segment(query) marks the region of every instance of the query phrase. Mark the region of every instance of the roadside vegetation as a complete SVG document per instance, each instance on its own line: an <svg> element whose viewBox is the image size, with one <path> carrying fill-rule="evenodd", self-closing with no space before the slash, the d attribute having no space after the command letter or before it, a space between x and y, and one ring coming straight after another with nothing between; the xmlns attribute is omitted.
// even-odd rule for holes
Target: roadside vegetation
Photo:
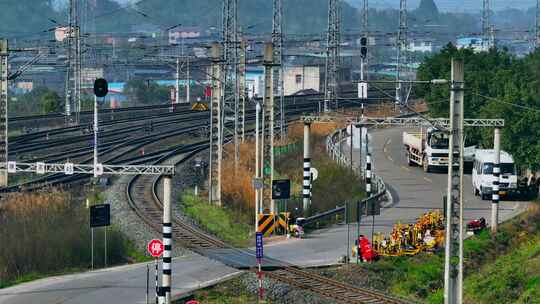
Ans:
<svg viewBox="0 0 540 304"><path fill-rule="evenodd" d="M307 214L315 214L329 210L342 205L347 201L355 201L364 197L364 189L363 182L347 167L338 166L328 155L326 151L326 137L339 127L334 124L312 124L311 129L311 159L312 167L318 169L318 178L313 183L312 202L312 206ZM301 202L303 175L303 124L295 124L290 127L290 140L298 143L299 147L291 152L282 154L276 159L276 170L280 176L290 178L293 186L291 195L295 197L298 202Z"/></svg>
<svg viewBox="0 0 540 304"><path fill-rule="evenodd" d="M91 264L91 235L89 225L89 213L84 204L71 196L66 192L51 190L46 193L29 193L4 195L0 201L0 225L2 229L0 236L0 272L0 288L46 276L89 269ZM112 265L140 259L137 255L130 257L136 251L127 239L114 226L109 228L107 235L108 243L108 264ZM103 228L94 230L94 264L96 268L104 266L104 238Z"/></svg>
<svg viewBox="0 0 540 304"><path fill-rule="evenodd" d="M453 45L448 45L435 55L427 59L418 69L418 80L441 79L450 79L450 66L451 58L463 58L465 65L465 112L466 118L500 118L505 119L505 126L502 130L501 143L502 149L512 154L518 164L533 170L540 170L540 51L536 51L522 58L518 58L503 49L493 49L488 52L475 53L469 49L458 50ZM425 97L428 103L430 114L434 117L448 117L448 106L449 86L426 86L417 86L417 95ZM470 143L489 148L493 145L493 130L484 128L468 128L467 133L467 138Z"/></svg>
<svg viewBox="0 0 540 304"><path fill-rule="evenodd" d="M185 215L195 220L200 227L215 235L219 238L232 245L238 247L245 247L249 245L252 238L250 232L254 228L247 224L251 220L247 218L248 215L234 210L226 206L222 208L208 203L207 199L188 194L183 194L180 203L180 207Z"/></svg>

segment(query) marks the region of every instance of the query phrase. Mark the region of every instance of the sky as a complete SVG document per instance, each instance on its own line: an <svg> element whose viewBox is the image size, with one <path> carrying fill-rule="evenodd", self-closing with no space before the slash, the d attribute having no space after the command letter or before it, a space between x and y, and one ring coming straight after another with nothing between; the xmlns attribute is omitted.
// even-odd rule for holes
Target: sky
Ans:
<svg viewBox="0 0 540 304"><path fill-rule="evenodd" d="M482 8L482 0L434 0L440 11L464 12L477 11ZM527 9L536 6L536 0L491 0L491 5L493 10L499 10L507 8ZM379 8L386 8L390 7L395 8L399 8L400 0L369 0L370 7ZM409 9L413 9L417 7L420 1L421 0L408 0L407 3ZM344 0L358 7L362 2L362 0Z"/></svg>

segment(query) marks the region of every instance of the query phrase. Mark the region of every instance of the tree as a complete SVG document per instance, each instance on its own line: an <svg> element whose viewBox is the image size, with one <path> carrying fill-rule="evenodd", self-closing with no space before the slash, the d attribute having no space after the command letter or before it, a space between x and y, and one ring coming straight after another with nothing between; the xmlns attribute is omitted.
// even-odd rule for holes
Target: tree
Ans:
<svg viewBox="0 0 540 304"><path fill-rule="evenodd" d="M62 105L60 96L54 91L49 91L42 95L40 103L41 109L42 114L46 114L51 113L60 112L62 108Z"/></svg>

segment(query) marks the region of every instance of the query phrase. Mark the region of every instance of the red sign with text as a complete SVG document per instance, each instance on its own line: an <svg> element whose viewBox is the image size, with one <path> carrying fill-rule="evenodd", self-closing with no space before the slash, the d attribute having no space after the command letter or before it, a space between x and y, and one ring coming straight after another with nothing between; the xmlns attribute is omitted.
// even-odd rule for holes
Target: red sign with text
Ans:
<svg viewBox="0 0 540 304"><path fill-rule="evenodd" d="M148 250L153 257L160 257L162 254L164 250L164 246L161 240L156 239L152 239L148 244Z"/></svg>

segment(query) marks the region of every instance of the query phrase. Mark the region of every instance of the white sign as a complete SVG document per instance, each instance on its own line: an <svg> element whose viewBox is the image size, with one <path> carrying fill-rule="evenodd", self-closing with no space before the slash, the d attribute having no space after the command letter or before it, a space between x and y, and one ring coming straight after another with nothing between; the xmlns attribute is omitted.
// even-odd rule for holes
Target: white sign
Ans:
<svg viewBox="0 0 540 304"><path fill-rule="evenodd" d="M8 161L7 165L7 169L8 173L16 173L16 162L14 161Z"/></svg>
<svg viewBox="0 0 540 304"><path fill-rule="evenodd" d="M104 169L103 170L103 165L101 164L96 164L95 168L94 169L94 177L100 176L103 175Z"/></svg>
<svg viewBox="0 0 540 304"><path fill-rule="evenodd" d="M311 172L312 177L312 181L315 181L318 177L318 171L317 169L312 167L310 172Z"/></svg>
<svg viewBox="0 0 540 304"><path fill-rule="evenodd" d="M368 97L368 86L367 82L359 82L358 85L358 98L363 99L367 99Z"/></svg>
<svg viewBox="0 0 540 304"><path fill-rule="evenodd" d="M36 165L36 173L40 174L44 174L45 172L45 163L41 162L38 162Z"/></svg>
<svg viewBox="0 0 540 304"><path fill-rule="evenodd" d="M64 168L64 173L67 175L72 175L74 172L74 164L72 163L65 163Z"/></svg>

